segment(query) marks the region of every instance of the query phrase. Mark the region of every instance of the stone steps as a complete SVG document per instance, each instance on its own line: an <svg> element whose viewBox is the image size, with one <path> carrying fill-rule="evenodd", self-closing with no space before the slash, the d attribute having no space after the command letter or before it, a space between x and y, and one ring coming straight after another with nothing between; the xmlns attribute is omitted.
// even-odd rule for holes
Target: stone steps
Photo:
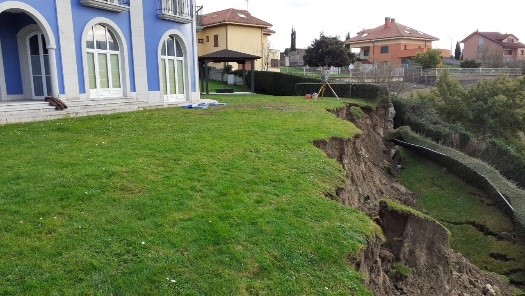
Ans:
<svg viewBox="0 0 525 296"><path fill-rule="evenodd" d="M49 120L63 118L86 116L101 114L109 114L123 112L128 112L146 109L150 106L146 101L137 100L132 98L106 98L104 99L76 100L63 102L69 107L66 109L56 111L54 106L49 106L47 102L39 101L28 101L6 102L0 103L0 124L27 122Z"/></svg>

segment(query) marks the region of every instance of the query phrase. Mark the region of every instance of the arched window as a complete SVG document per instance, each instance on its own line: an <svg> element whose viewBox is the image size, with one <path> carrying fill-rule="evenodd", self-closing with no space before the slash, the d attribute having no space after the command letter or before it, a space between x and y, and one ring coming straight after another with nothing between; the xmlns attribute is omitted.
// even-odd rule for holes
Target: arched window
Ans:
<svg viewBox="0 0 525 296"><path fill-rule="evenodd" d="M184 54L180 43L174 35L171 35L163 41L161 49L161 75L162 91L165 101L176 101L185 100L185 79L184 58Z"/></svg>
<svg viewBox="0 0 525 296"><path fill-rule="evenodd" d="M90 28L87 33L86 46L87 62L89 81L89 85L91 97L109 97L122 96L120 61L121 57L118 43L114 33L108 27L98 24Z"/></svg>

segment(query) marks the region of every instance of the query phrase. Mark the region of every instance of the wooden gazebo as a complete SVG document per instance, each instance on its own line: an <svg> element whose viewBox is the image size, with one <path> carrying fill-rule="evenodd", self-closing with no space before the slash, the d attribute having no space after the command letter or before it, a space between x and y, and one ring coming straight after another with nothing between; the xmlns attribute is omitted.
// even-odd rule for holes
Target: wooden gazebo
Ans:
<svg viewBox="0 0 525 296"><path fill-rule="evenodd" d="M254 74L255 60L260 59L261 57L227 49L224 49L198 57L199 63L204 66L204 78L205 84L206 94L209 94L208 79L209 81L209 70L207 64L210 62L218 63L225 62L235 62L242 65L242 75L244 83L246 84L245 78L246 76L246 63L250 61L251 69L251 92L254 93Z"/></svg>

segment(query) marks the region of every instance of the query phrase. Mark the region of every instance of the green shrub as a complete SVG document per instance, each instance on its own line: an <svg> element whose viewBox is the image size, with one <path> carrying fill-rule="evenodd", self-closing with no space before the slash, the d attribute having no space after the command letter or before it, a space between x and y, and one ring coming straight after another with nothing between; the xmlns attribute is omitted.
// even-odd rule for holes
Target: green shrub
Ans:
<svg viewBox="0 0 525 296"><path fill-rule="evenodd" d="M411 276L412 274L412 270L408 267L400 263L395 263L392 267L390 271L388 272L388 276L392 279L396 281L400 281L405 279Z"/></svg>
<svg viewBox="0 0 525 296"><path fill-rule="evenodd" d="M469 59L460 61L460 67L463 68L479 68L481 65L481 63L474 60L467 60Z"/></svg>
<svg viewBox="0 0 525 296"><path fill-rule="evenodd" d="M333 90L337 95L338 97L355 98L359 98L368 100L373 101L377 101L388 100L389 98L388 90L385 86L376 84L357 84L337 83L329 84ZM306 94L315 92L319 92L319 91L323 83L298 83L296 86L296 91L295 95L302 96ZM324 93L324 96L329 97L333 97L335 96L330 88L327 88Z"/></svg>
<svg viewBox="0 0 525 296"><path fill-rule="evenodd" d="M355 119L357 119L361 118L361 117L364 113L364 112L360 107L356 106L352 106L350 109L352 114Z"/></svg>
<svg viewBox="0 0 525 296"><path fill-rule="evenodd" d="M313 83L316 82L320 82L320 77L319 79L299 76L276 72L258 71L254 71L254 89L256 93L262 94L266 94L276 96L292 96L296 95L296 84L301 83L309 82ZM250 86L251 84L251 73L248 73L247 77L247 81ZM313 92L316 90L312 90L311 94Z"/></svg>

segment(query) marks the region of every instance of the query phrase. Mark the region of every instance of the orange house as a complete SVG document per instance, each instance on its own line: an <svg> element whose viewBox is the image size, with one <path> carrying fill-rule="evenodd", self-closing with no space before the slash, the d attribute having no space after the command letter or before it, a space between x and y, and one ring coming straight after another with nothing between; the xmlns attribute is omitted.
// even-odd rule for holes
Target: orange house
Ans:
<svg viewBox="0 0 525 296"><path fill-rule="evenodd" d="M438 38L401 24L396 22L394 18L386 17L384 25L371 29L366 29L358 32L356 36L345 41L345 46L360 49L359 56L364 62L375 63L387 62L397 66L410 63L417 53L424 52L432 48L432 42L439 40Z"/></svg>

